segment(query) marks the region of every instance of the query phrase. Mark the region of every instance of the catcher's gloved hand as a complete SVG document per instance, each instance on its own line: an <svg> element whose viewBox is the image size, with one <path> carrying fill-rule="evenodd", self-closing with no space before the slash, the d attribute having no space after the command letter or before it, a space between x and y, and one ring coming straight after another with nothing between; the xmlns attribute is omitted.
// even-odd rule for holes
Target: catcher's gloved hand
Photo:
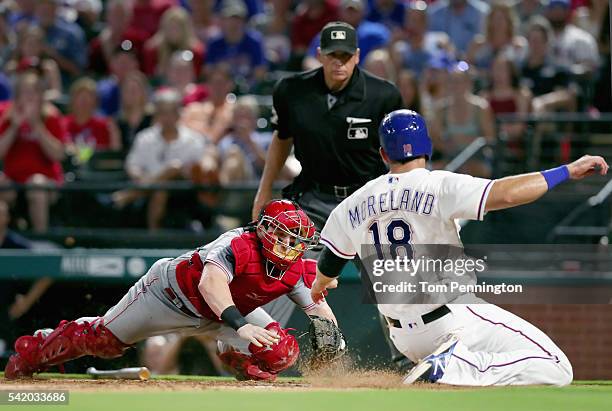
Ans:
<svg viewBox="0 0 612 411"><path fill-rule="evenodd" d="M313 350L311 362L311 366L320 366L326 363L330 363L339 358L346 352L346 345L344 337L341 331L331 320L316 316L312 316L309 328L310 339Z"/></svg>

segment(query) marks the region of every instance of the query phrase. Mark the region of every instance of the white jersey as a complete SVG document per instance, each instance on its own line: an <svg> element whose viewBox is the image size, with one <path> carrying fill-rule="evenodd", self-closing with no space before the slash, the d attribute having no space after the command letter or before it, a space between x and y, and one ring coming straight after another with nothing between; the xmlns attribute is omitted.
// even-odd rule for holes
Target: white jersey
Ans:
<svg viewBox="0 0 612 411"><path fill-rule="evenodd" d="M350 260L360 253L362 245L402 243L417 244L438 244L461 245L458 219L483 220L486 200L492 185L492 180L444 171L430 171L424 168L418 168L402 174L386 174L370 181L339 204L331 213L321 233L321 240L336 256ZM438 306L422 305L417 306L404 304L388 305L379 305L380 312L390 317L397 318L409 314L427 313Z"/></svg>

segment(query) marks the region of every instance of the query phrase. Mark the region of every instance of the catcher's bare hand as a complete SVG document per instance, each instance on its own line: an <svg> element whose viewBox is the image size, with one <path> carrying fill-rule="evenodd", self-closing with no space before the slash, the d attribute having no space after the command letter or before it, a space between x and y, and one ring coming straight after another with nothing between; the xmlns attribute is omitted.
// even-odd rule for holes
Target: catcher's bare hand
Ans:
<svg viewBox="0 0 612 411"><path fill-rule="evenodd" d="M237 330L238 335L242 338L249 341L258 347L262 347L264 345L272 345L279 342L280 338L276 332L269 331L261 327L250 324L246 324Z"/></svg>
<svg viewBox="0 0 612 411"><path fill-rule="evenodd" d="M333 279L333 280L324 284L318 279L314 280L311 290L311 297L314 303L319 304L328 294L327 289L332 289L337 287L338 283L337 279Z"/></svg>
<svg viewBox="0 0 612 411"><path fill-rule="evenodd" d="M568 165L569 174L571 179L577 180L594 174L598 172L601 175L606 175L608 171L609 166L603 158L599 156L584 155L584 156Z"/></svg>

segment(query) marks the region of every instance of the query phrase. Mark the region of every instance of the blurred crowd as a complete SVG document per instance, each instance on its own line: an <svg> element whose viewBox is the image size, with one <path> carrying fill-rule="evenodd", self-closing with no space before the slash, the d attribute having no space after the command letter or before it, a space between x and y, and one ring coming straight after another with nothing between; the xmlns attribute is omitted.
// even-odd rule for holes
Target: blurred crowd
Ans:
<svg viewBox="0 0 612 411"><path fill-rule="evenodd" d="M495 117L501 114L541 114L561 111L610 112L610 77L609 8L606 0L509 0L503 1L453 0L4 0L0 5L0 188L0 199L13 206L21 193L10 188L12 183L40 184L40 189L29 190L23 195L30 229L43 233L49 228L49 207L57 201L58 193L48 189L74 178L65 176L66 163L83 165L99 152L119 152L128 180L143 185L185 180L200 184L230 184L259 181L271 137L269 96L276 81L286 73L317 67L318 32L329 21L342 20L357 28L361 67L398 85L406 107L425 114L435 146L434 166L442 167L480 136L492 143L502 135L520 158L526 123L518 121L496 128ZM148 229L162 228L169 200L168 191L127 189L114 192L106 201L116 210L143 202ZM482 176L491 176L491 160L485 150L458 170ZM198 193L194 201L212 208L219 199L210 193ZM284 172L288 179L300 170L289 164Z"/></svg>

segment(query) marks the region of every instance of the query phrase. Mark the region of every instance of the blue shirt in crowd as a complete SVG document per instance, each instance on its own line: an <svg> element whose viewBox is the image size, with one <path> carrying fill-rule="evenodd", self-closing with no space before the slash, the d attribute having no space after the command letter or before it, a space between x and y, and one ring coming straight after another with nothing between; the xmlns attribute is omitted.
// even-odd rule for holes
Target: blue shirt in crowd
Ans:
<svg viewBox="0 0 612 411"><path fill-rule="evenodd" d="M67 22L58 18L53 25L46 30L46 42L63 57L76 64L79 68L84 69L87 65L87 56L88 50L85 35L82 29L76 24Z"/></svg>
<svg viewBox="0 0 612 411"><path fill-rule="evenodd" d="M108 77L97 82L97 89L100 111L107 116L114 116L119 112L120 104L120 89L118 81L113 77Z"/></svg>
<svg viewBox="0 0 612 411"><path fill-rule="evenodd" d="M246 166L249 172L249 178L258 182L263 172L263 168L257 165L257 158L255 154L243 140L231 134L228 134L219 141L218 146L219 151L222 157L226 156L230 148L235 145L240 148L247 161ZM253 131L251 134L252 141L265 152L267 152L272 140L272 133L268 132L263 132Z"/></svg>
<svg viewBox="0 0 612 411"><path fill-rule="evenodd" d="M473 38L476 34L480 33L484 16L489 12L489 5L480 0L466 0L466 4L461 13L456 14L450 6L448 0L439 0L430 6L428 14L429 31L441 31L447 33L459 52L465 52Z"/></svg>
<svg viewBox="0 0 612 411"><path fill-rule="evenodd" d="M26 14L19 11L15 11L9 15L8 22L11 28L15 28L16 25L22 22L26 23L27 24L34 23L35 19L34 15L30 14Z"/></svg>
<svg viewBox="0 0 612 411"><path fill-rule="evenodd" d="M246 78L250 78L254 68L267 65L264 53L262 36L257 32L246 30L242 39L239 43L233 44L228 43L222 35L212 39L207 46L206 64L228 63L231 67L234 75L242 76Z"/></svg>
<svg viewBox="0 0 612 411"><path fill-rule="evenodd" d="M244 0L247 10L247 14L249 18L257 14L263 13L263 9L264 9L262 0ZM222 0L216 0L215 3L214 10L217 15L220 11L222 6ZM181 0L180 2L181 6L190 11L192 11L188 0Z"/></svg>
<svg viewBox="0 0 612 411"><path fill-rule="evenodd" d="M366 20L371 22L375 22L383 24L390 29L394 27L403 27L405 18L405 14L406 6L404 2L398 1L396 0L393 8L390 13L384 13L378 9L376 4L374 1L370 1L369 8L369 12L367 15Z"/></svg>
<svg viewBox="0 0 612 411"><path fill-rule="evenodd" d="M11 86L9 78L2 72L0 72L0 102L9 100L11 97Z"/></svg>

